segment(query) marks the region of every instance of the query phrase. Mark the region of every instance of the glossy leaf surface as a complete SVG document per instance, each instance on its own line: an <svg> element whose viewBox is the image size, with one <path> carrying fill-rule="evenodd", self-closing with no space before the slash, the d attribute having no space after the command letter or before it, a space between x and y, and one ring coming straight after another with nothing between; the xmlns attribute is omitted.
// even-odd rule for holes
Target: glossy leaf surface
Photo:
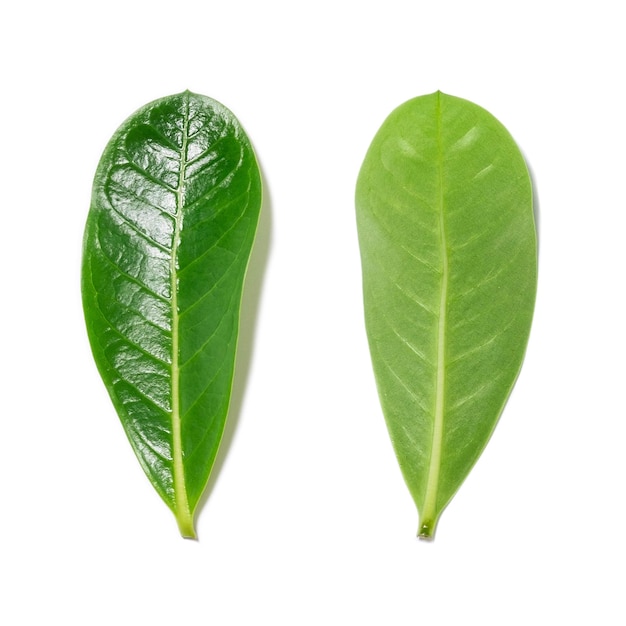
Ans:
<svg viewBox="0 0 626 626"><path fill-rule="evenodd" d="M487 111L465 100L439 93L413 99L395 110L383 124L368 150L357 181L356 206L362 265L366 327L379 396L397 458L420 515L419 537L432 538L440 515L484 449L520 371L530 329L536 291L537 256L531 185L524 159L507 130Z"/></svg>
<svg viewBox="0 0 626 626"><path fill-rule="evenodd" d="M195 537L193 515L213 465L226 420L233 377L243 282L259 217L262 191L259 170L249 141L233 113L212 99L187 92L152 102L133 114L117 131L106 148L97 169L84 240L82 282L84 312L93 355L135 453L152 484L176 516L182 535Z"/></svg>

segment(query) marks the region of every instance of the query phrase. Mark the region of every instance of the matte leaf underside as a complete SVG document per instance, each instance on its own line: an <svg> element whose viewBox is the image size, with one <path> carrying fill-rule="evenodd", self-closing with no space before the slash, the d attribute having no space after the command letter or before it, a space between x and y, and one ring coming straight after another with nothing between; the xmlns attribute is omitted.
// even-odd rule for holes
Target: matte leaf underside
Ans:
<svg viewBox="0 0 626 626"><path fill-rule="evenodd" d="M150 103L131 116L112 137L97 168L84 242L82 288L85 317L94 358L137 457L152 484L176 516L182 535L195 537L193 515L216 457L227 414L233 377L242 287L258 220L261 201L260 176L251 144L233 114L214 100L187 92Z"/></svg>
<svg viewBox="0 0 626 626"><path fill-rule="evenodd" d="M468 101L438 93L411 100L394 111L379 130L366 155L357 183L356 204L362 263L366 327L380 399L399 464L420 514L419 537L432 538L440 515L484 449L519 373L529 334L536 290L537 254L530 178L522 155L505 128L486 111Z"/></svg>

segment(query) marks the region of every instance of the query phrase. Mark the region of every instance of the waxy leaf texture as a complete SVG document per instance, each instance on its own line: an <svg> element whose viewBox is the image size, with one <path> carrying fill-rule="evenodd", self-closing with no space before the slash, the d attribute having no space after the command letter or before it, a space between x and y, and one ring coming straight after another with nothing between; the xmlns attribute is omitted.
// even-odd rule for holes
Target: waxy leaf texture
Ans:
<svg viewBox="0 0 626 626"><path fill-rule="evenodd" d="M399 464L420 515L418 536L432 539L439 517L483 451L498 420L520 370L529 335L535 300L537 273L537 250L530 177L522 155L508 132L491 114L471 102L438 92L411 100L395 110L378 131L367 153L358 178L356 194L357 222L361 254L366 328L382 408Z"/></svg>
<svg viewBox="0 0 626 626"><path fill-rule="evenodd" d="M154 101L133 114L112 137L97 168L84 240L82 275L82 292L86 324L95 361L131 444L149 480L176 517L182 536L195 537L194 513L214 463L227 416L234 371L243 284L258 221L262 195L260 174L251 144L234 115L216 100L186 92Z"/></svg>

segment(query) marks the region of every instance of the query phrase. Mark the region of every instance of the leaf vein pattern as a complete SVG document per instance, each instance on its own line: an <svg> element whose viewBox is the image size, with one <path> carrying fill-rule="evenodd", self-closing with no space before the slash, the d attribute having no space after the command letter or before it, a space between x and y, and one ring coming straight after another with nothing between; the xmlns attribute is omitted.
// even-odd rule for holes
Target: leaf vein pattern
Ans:
<svg viewBox="0 0 626 626"><path fill-rule="evenodd" d="M130 345L133 346L132 342L118 329L105 314L103 308L99 306L99 312L102 317L107 323L112 331L117 334L122 338L129 342ZM93 274L90 270L89 277L93 293L97 295L102 293L96 288L93 278ZM160 331L169 334L168 331L154 324L143 316L140 315L144 321ZM162 361L154 355L151 355L154 359L169 368L170 364Z"/></svg>
<svg viewBox="0 0 626 626"><path fill-rule="evenodd" d="M123 277L130 282L138 286L147 292L151 296L160 301L169 304L169 299L162 295L156 292L136 278L123 271L116 262L109 257L104 251L100 244L98 251L102 256L103 259L117 271L119 275Z"/></svg>
<svg viewBox="0 0 626 626"><path fill-rule="evenodd" d="M405 207L400 203L392 201L386 196L379 192L377 188L372 188L370 192L373 198L378 198L378 203L372 202L372 206L370 207L370 211L375 214L378 220L382 221L381 217L375 213L374 206L381 205L388 207L401 215L419 228L436 235L437 233L436 229L428 225L424 222L418 219L419 213L410 207ZM431 211L435 212L431 204L424 202Z"/></svg>
<svg viewBox="0 0 626 626"><path fill-rule="evenodd" d="M236 126L235 126L227 119L218 115L212 119L210 123L205 128L205 132L207 132L208 136L212 138L233 135L237 136ZM194 139L203 129L199 127L190 135L190 139ZM190 121L194 121L197 117L194 112Z"/></svg>
<svg viewBox="0 0 626 626"><path fill-rule="evenodd" d="M195 222L191 225L186 227L186 232L187 234L200 227L210 222L213 222L232 206L239 202L244 196L249 198L250 184L248 184L247 190L223 203L214 213L204 219ZM244 207L244 213L248 205L248 201L247 200Z"/></svg>
<svg viewBox="0 0 626 626"><path fill-rule="evenodd" d="M414 303L419 307L428 313L437 318L438 316L437 312L436 312L426 305L419 300L418 300L416 296L410 293L401 285L396 281L391 280L391 283L406 297Z"/></svg>
<svg viewBox="0 0 626 626"><path fill-rule="evenodd" d="M384 273L390 284L394 286L405 297L422 309L434 317L438 317L438 313L422 302L413 294L409 292L387 272ZM371 249L370 253L376 260L378 266L384 269L384 263L383 258Z"/></svg>
<svg viewBox="0 0 626 626"><path fill-rule="evenodd" d="M221 283L228 274L231 269L236 265L237 259L236 253L235 253L231 262L217 281L212 285L210 289L186 308L180 312L179 316L179 320L188 315L191 310L192 310L203 301L212 294L215 290Z"/></svg>
<svg viewBox="0 0 626 626"><path fill-rule="evenodd" d="M165 416L169 416L170 412L169 408L160 406L154 399L150 397L133 382L122 376L119 370L115 369L119 376L119 378L113 384L119 383L121 381L126 384L130 386L137 394L143 400L161 413Z"/></svg>
<svg viewBox="0 0 626 626"><path fill-rule="evenodd" d="M226 363L222 362L210 382L203 391L186 412L185 415L188 415L191 410L204 399L203 398L208 394L213 383L217 378L223 369L225 364ZM209 428L206 428L203 435L195 444L194 449L187 451L186 459L188 463L192 459L196 452L202 448L202 445L209 435L212 429L213 424L213 420L212 420Z"/></svg>
<svg viewBox="0 0 626 626"><path fill-rule="evenodd" d="M205 350L205 349L215 336L221 327L223 322L226 317L226 313L232 310L233 297L230 298L229 304L224 315L222 315L218 324L215 329L211 334L196 351L180 364L180 370L187 365L199 354Z"/></svg>
<svg viewBox="0 0 626 626"><path fill-rule="evenodd" d="M188 184L193 183L196 178L204 176L209 176L212 174L211 170L218 171L219 173L220 167L227 161L222 157L209 160L200 165L192 172L188 173L185 182ZM227 173L228 176L231 172L237 171L236 170L229 170Z"/></svg>
<svg viewBox="0 0 626 626"><path fill-rule="evenodd" d="M187 169L196 164L200 160L206 156L217 152L217 148L227 137L227 135L222 134L217 140L204 150L195 156L191 159L187 161L186 166ZM214 163L214 161L210 161L209 164ZM194 176L198 170L193 172ZM191 139L194 137L190 137Z"/></svg>
<svg viewBox="0 0 626 626"><path fill-rule="evenodd" d="M131 340L129 336L122 332L104 313L100 308L100 313L109 326L110 330L120 337L122 339L131 347L142 353L145 357L149 358L159 364L169 368L171 364L169 362L165 361L156 355L148 351ZM149 322L145 318L141 318L146 322ZM152 325L156 328L159 327Z"/></svg>
<svg viewBox="0 0 626 626"><path fill-rule="evenodd" d="M383 168L397 183L397 187L402 189L411 197L419 202L423 204L434 212L438 211L436 205L433 205L432 201L417 193L413 190L405 185L396 175L394 171L390 169L383 159L381 159L380 162L382 164Z"/></svg>
<svg viewBox="0 0 626 626"><path fill-rule="evenodd" d="M231 225L230 225L228 229L221 234L219 238L214 241L209 247L196 257L183 268L179 272L179 277L204 258L214 249L219 246L219 244L236 226L242 218L245 212L245 208L244 210Z"/></svg>
<svg viewBox="0 0 626 626"><path fill-rule="evenodd" d="M412 391L397 373L393 368L389 362L381 356L381 360L384 364L393 377L397 380L409 396L413 399L415 403L426 415L430 414L429 410L423 403L421 398Z"/></svg>
<svg viewBox="0 0 626 626"><path fill-rule="evenodd" d="M491 337L485 341L459 354L449 361L450 365L462 360L480 351L494 342L502 336L507 330L513 326L515 319L513 317L502 329L498 331Z"/></svg>
<svg viewBox="0 0 626 626"><path fill-rule="evenodd" d="M493 387L506 373L506 371L502 370L495 375L495 376L478 387L472 390L472 392L457 400L449 409L451 412L457 410L480 395L485 391Z"/></svg>
<svg viewBox="0 0 626 626"><path fill-rule="evenodd" d="M111 203L111 210L142 239L149 244L157 248L168 255L171 254L171 250L166 247L155 240L142 230L134 223L131 221L117 209L113 203Z"/></svg>
<svg viewBox="0 0 626 626"><path fill-rule="evenodd" d="M455 300L458 300L477 291L497 278L510 268L516 261L522 250L520 246L513 254L507 255L507 262L499 266L496 270L490 273L470 288L454 297Z"/></svg>
<svg viewBox="0 0 626 626"><path fill-rule="evenodd" d="M121 167L125 166L131 169L141 177L150 182L162 188L163 189L172 193L176 193L177 189L173 187L164 181L156 177L133 161L127 156L128 162Z"/></svg>
<svg viewBox="0 0 626 626"><path fill-rule="evenodd" d="M389 229L382 218L376 212L373 207L370 211L392 242L412 258L432 271L437 274L441 274L441 270L433 265L433 264L418 256L407 248L404 244L400 243Z"/></svg>
<svg viewBox="0 0 626 626"><path fill-rule="evenodd" d="M203 123L200 124L197 130L190 132L192 124L199 116L199 113L190 109L187 127L188 129L187 139L191 141L201 133L206 131ZM211 120L211 126L215 135L224 135L229 126L228 122L218 116ZM219 129L217 126L219 123Z"/></svg>
<svg viewBox="0 0 626 626"><path fill-rule="evenodd" d="M424 353L419 350L409 341L405 337L400 334L394 326L390 324L389 326L392 331L397 338L405 345L425 364L432 368L435 366L426 358Z"/></svg>
<svg viewBox="0 0 626 626"><path fill-rule="evenodd" d="M489 231L482 231L473 234L467 239L462 243L458 244L453 247L455 252L465 248L486 235Z"/></svg>
<svg viewBox="0 0 626 626"><path fill-rule="evenodd" d="M105 192L110 203L112 204L112 201L109 196L108 187L112 188L119 193L126 193L147 206L158 211L165 217L173 221L175 220L175 217L168 211L162 207L155 204L144 197L136 193L133 188L122 184L118 181L112 180L107 180L107 187Z"/></svg>
<svg viewBox="0 0 626 626"><path fill-rule="evenodd" d="M148 439L141 429L135 428L133 424L131 427L136 438L142 441L142 443L154 453L158 457L162 460L168 463L171 462L171 458L165 455L161 450L157 448L153 442Z"/></svg>
<svg viewBox="0 0 626 626"><path fill-rule="evenodd" d="M202 446L204 442L209 436L212 430L213 420L211 423L211 427L206 429L205 432L202 436L196 443L193 449L189 451L186 457L186 462L189 463L191 459L195 456L198 451L202 449Z"/></svg>
<svg viewBox="0 0 626 626"><path fill-rule="evenodd" d="M186 408L185 412L181 415L181 419L185 419L203 399L209 391L215 381L224 368L226 362L222 361L212 377L207 383L202 392L194 401L190 406Z"/></svg>
<svg viewBox="0 0 626 626"><path fill-rule="evenodd" d="M148 121L145 123L163 143L165 147L180 154L181 152L181 146L175 143L168 137L156 126L152 122Z"/></svg>
<svg viewBox="0 0 626 626"><path fill-rule="evenodd" d="M436 366L426 357L425 353L417 348L399 332L393 323L389 319L387 315L385 315L386 306L380 307L373 296L374 295L370 287L369 290L372 296L371 300L372 304L378 312L380 317L390 329L396 337L414 353L423 363L431 368Z"/></svg>
<svg viewBox="0 0 626 626"><path fill-rule="evenodd" d="M222 179L213 185L197 198L185 204L186 209L188 210L195 207L196 205L206 201L212 194L228 185L236 173L240 169L241 159L232 169L227 171Z"/></svg>

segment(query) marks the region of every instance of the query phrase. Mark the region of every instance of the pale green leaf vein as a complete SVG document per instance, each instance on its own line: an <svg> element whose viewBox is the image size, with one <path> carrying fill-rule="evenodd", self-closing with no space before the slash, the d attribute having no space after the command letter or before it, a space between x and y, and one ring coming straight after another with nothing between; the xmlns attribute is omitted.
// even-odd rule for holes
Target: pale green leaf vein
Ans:
<svg viewBox="0 0 626 626"><path fill-rule="evenodd" d="M514 264L523 250L519 246L514 252L507 255L507 261L500 265L485 276L478 282L474 284L468 289L455 295L454 300L459 300L481 289L498 278L510 268Z"/></svg>
<svg viewBox="0 0 626 626"><path fill-rule="evenodd" d="M381 158L381 163L383 168L390 176L395 181L397 181L397 187L403 190L408 196L422 204L434 212L438 209L433 204L432 200L426 198L404 184L404 182L399 179L394 171L390 169L388 165Z"/></svg>
<svg viewBox="0 0 626 626"><path fill-rule="evenodd" d="M203 352L212 340L215 337L228 313L231 309L233 303L234 297L229 300L229 305L225 309L225 313L221 316L219 321L217 325L213 331L210 335L194 353L185 359L185 361L180 364L180 369L186 366L198 355Z"/></svg>
<svg viewBox="0 0 626 626"><path fill-rule="evenodd" d="M160 187L165 190L175 194L177 193L177 189L169 184L153 175L144 168L128 158L128 161L124 164L120 165L120 168L127 167L146 180Z"/></svg>
<svg viewBox="0 0 626 626"><path fill-rule="evenodd" d="M219 247L220 242L233 230L234 230L244 215L245 211L244 210L232 223L227 230L226 230L205 250L182 268L179 270L179 278L191 268L200 262L216 248ZM238 253L234 253L235 261ZM226 271L231 268L229 266Z"/></svg>
<svg viewBox="0 0 626 626"><path fill-rule="evenodd" d="M105 194L111 205L113 204L113 200L110 197L110 189L112 189L120 195L127 194L134 200L138 201L148 207L156 210L164 217L168 218L172 223L175 222L175 216L173 215L163 207L155 204L143 196L141 196L135 192L133 188L122 184L118 181L113 179L108 179L105 188Z"/></svg>
<svg viewBox="0 0 626 626"><path fill-rule="evenodd" d="M495 387L497 382L507 374L506 369L501 369L482 384L472 389L472 393L469 393L458 399L450 406L449 411L454 412L471 401L476 399L482 395L486 391Z"/></svg>
<svg viewBox="0 0 626 626"><path fill-rule="evenodd" d="M415 404L418 407L427 415L431 413L429 410L424 404L422 400L406 383L402 378L394 369L390 363L384 358L379 351L380 360L386 367L389 372L398 382Z"/></svg>
<svg viewBox="0 0 626 626"><path fill-rule="evenodd" d="M152 453L167 463L171 462L172 459L170 455L165 453L162 446L157 447L157 445L149 439L142 429L137 427L132 421L130 426L136 438L142 442Z"/></svg>
<svg viewBox="0 0 626 626"><path fill-rule="evenodd" d="M425 311L434 317L438 317L437 312L433 310L425 304L418 299L416 295L411 293L404 288L399 282L395 281L389 277L391 284L395 286L402 294L412 302Z"/></svg>
<svg viewBox="0 0 626 626"><path fill-rule="evenodd" d="M373 200L375 197L379 202L373 202L369 209L372 215L380 222L384 222L384 218L375 211L375 207L379 204L391 209L390 214L395 217L399 215L406 220L419 229L436 235L439 233L432 226L419 219L420 212L415 210L413 207L406 206L401 203L393 201L388 195L384 195L375 188L370 191ZM393 236L390 230L385 228L386 232ZM428 208L434 213L429 204Z"/></svg>
<svg viewBox="0 0 626 626"><path fill-rule="evenodd" d="M185 410L181 415L181 420L186 419L189 415L195 408L195 407L201 403L203 399L208 393L222 371L226 365L226 361L221 361L219 367L214 371L213 376L209 380L198 396Z"/></svg>
<svg viewBox="0 0 626 626"><path fill-rule="evenodd" d="M168 368L172 364L164 360L133 341L128 335L120 330L104 313L102 309L100 309L101 316L107 323L111 331L117 335L127 343L131 347L142 353L145 357L149 358L155 362ZM142 322L150 324L149 321L142 317ZM151 325L155 328L159 328L157 326Z"/></svg>
<svg viewBox="0 0 626 626"><path fill-rule="evenodd" d="M371 211L372 215L376 220L386 234L388 235L389 241L393 242L393 244L399 248L410 257L424 266L436 274L440 274L441 270L425 259L420 257L410 250L402 243L398 241L397 236L394 235L380 215L372 208Z"/></svg>
<svg viewBox="0 0 626 626"><path fill-rule="evenodd" d="M448 284L449 278L447 240L444 210L445 206L443 172L443 145L441 133L441 99L438 93L437 102L437 156L440 240L442 268L437 330L437 359L434 420L432 429L431 452L428 464L428 472L422 516L422 532L431 532L437 517L437 498L438 498L445 413L446 381L446 331L448 296Z"/></svg>
<svg viewBox="0 0 626 626"><path fill-rule="evenodd" d="M97 250L105 261L113 267L118 273L122 277L146 291L149 295L162 302L169 303L169 299L166 297L158 293L143 283L137 278L123 271L116 262L109 257L104 251L100 245Z"/></svg>
<svg viewBox="0 0 626 626"><path fill-rule="evenodd" d="M193 208L197 205L207 201L218 191L228 186L241 166L241 159L235 166L224 175L222 179L216 182L200 196L185 204L186 209L189 210Z"/></svg>
<svg viewBox="0 0 626 626"><path fill-rule="evenodd" d="M144 231L140 229L138 225L131 221L112 204L111 205L112 211L129 227L141 238L147 243L157 248L169 256L172 250L155 240Z"/></svg>
<svg viewBox="0 0 626 626"><path fill-rule="evenodd" d="M379 305L372 296L372 304L378 313L379 316L385 323L392 332L401 342L404 345L412 351L423 363L433 369L435 366L427 357L425 353L419 349L399 332L394 324L385 313L385 311L388 307ZM369 292L373 295L372 290L368 289Z"/></svg>
<svg viewBox="0 0 626 626"><path fill-rule="evenodd" d="M171 412L172 430L173 477L176 513L179 525L193 527L192 517L188 502L182 444L182 436L180 410L180 369L179 365L180 351L178 296L178 285L177 258L182 226L184 199L185 161L181 157L181 164L179 170L178 188L176 192L176 216L172 251L170 264L172 332L172 352L171 385L172 408ZM189 129L189 95L185 96L185 113L183 117L183 127L181 155L186 155Z"/></svg>
<svg viewBox="0 0 626 626"><path fill-rule="evenodd" d="M240 194L220 204L218 209L205 218L197 221L192 224L187 226L185 232L188 234L194 230L199 228L209 223L216 222L220 216L232 206L239 204L241 200L244 196L249 198L250 184L248 184L248 188ZM244 212L249 207L249 203L247 200L244 206Z"/></svg>
<svg viewBox="0 0 626 626"><path fill-rule="evenodd" d="M208 162L207 165L215 163L218 159L222 158L218 153L217 147L228 138L228 134L223 134L218 138L205 149L200 152L192 158L187 161L186 166L187 170L195 165L200 160L208 156L212 156L214 158ZM194 170L193 173L194 177L197 174L198 170Z"/></svg>
<svg viewBox="0 0 626 626"><path fill-rule="evenodd" d="M449 360L450 365L467 358L483 350L495 342L507 332L514 324L516 318L512 318L503 328L499 330L486 340L466 350Z"/></svg>
<svg viewBox="0 0 626 626"><path fill-rule="evenodd" d="M170 415L170 408L161 406L155 399L150 396L143 390L137 386L137 383L128 379L111 363L112 367L119 377L117 380L113 381L113 385L119 384L120 382L131 387L136 394L144 401L165 416ZM122 403L127 404L127 401Z"/></svg>
<svg viewBox="0 0 626 626"><path fill-rule="evenodd" d="M163 143L165 148L169 149L180 154L181 152L181 146L175 143L172 139L168 137L156 126L150 121L146 121L145 123Z"/></svg>

